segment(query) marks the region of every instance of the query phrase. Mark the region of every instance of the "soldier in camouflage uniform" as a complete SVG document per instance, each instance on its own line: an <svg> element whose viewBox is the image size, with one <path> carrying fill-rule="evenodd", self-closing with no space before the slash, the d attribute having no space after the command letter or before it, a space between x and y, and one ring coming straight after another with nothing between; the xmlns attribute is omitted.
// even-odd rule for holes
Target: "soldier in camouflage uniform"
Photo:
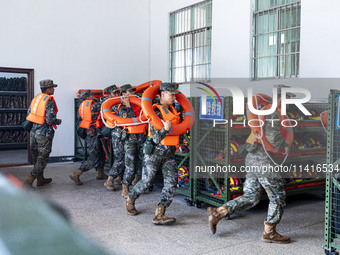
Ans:
<svg viewBox="0 0 340 255"><path fill-rule="evenodd" d="M266 219L264 223L264 232L261 239L266 242L273 242L286 244L290 242L290 238L286 236L282 236L276 232L276 226L280 221L283 213L283 209L287 203L285 203L286 193L284 187L284 183L279 173L273 172L261 172L262 168L272 166L273 163L269 157L273 158L273 154L269 151L265 151L263 147L259 147L251 144L247 144L247 149L248 153L245 159L245 167L255 167L260 171L248 172L246 175L246 179L243 188L243 195L225 203L224 205L218 208L209 207L208 210L210 229L214 235L216 231L216 226L220 219L231 215L236 212L249 209L258 204L264 188L269 199L269 205ZM281 127L281 121L266 121L264 127L266 137L268 142L276 148L284 149L284 154L289 153L290 146L281 135L280 131ZM280 114L276 111L273 113L266 116L266 119L271 120L273 119L280 120ZM278 91L278 107L281 107L281 88L287 86L281 85L277 85ZM287 93L287 97L294 97L295 95L291 93Z"/></svg>
<svg viewBox="0 0 340 255"><path fill-rule="evenodd" d="M33 181L37 178L37 186L41 186L49 183L53 180L50 178L44 178L43 173L48 161L49 157L52 147L52 143L54 136L56 125L60 125L62 121L56 118L57 112L57 107L53 97L49 98L45 106L40 106L37 100L41 95L44 97L48 96L52 96L54 94L54 90L57 85L51 80L41 80L40 83L41 92L43 92L33 99L31 104L28 110L28 114L27 119L34 123L32 128L30 132L30 149L31 151L33 164L34 166L26 181L24 182L25 186L32 188ZM39 107L45 107L45 113L42 117L43 123L39 122L41 123L35 123L36 118L32 117L35 113L30 111L37 105L39 109Z"/></svg>
<svg viewBox="0 0 340 255"><path fill-rule="evenodd" d="M112 137L115 137L115 139L119 139L123 144L124 148L123 152L124 154L123 162L118 159L114 163L110 171L112 172L114 178L120 175L124 171L122 182L122 196L126 199L129 192L129 186L132 182L136 174L140 179L141 175L143 158L142 145L146 138L146 129L141 133L128 133L128 127L122 128L121 127L115 129L112 133ZM134 118L139 116L141 109L137 106L131 105L129 100L129 96L133 96L135 95L134 91L137 90L129 84L125 84L120 87L122 98L121 97L122 103L118 111L118 116L125 118ZM121 158L122 154L121 150L119 157Z"/></svg>
<svg viewBox="0 0 340 255"><path fill-rule="evenodd" d="M165 126L160 130L158 130L150 124L149 128L153 138L149 136L144 144L143 150L144 152L144 161L142 178L128 195L126 202L126 208L129 215L138 215L134 205L136 200L147 188L151 186L158 170L161 168L164 180L164 186L161 193L159 202L156 207L156 212L152 222L157 225L170 224L176 222L175 218L171 218L164 215L167 206L169 207L173 199L176 189L178 172L175 157L176 146L169 146L160 143L171 131L172 123L168 120L164 121L164 117L158 108L155 108L155 112L162 120ZM179 93L177 84L167 83L162 83L160 86L160 106L162 106L171 113L175 115L178 114L176 110L172 107L171 107L175 99L175 94Z"/></svg>
<svg viewBox="0 0 340 255"><path fill-rule="evenodd" d="M103 179L107 177L104 173L105 158L105 154L100 140L102 138L100 125L101 127L102 125L100 117L101 103L93 101L94 98L93 95L94 93L89 90L85 90L79 95L84 101L86 100L94 102L90 106L91 114L91 122L86 130L86 136L85 140L87 145L87 151L89 155L87 159L83 162L79 168L69 175L70 179L74 181L78 185L83 185L83 182L80 181L79 176L84 172L88 171L94 167L97 171L96 179Z"/></svg>
<svg viewBox="0 0 340 255"><path fill-rule="evenodd" d="M105 187L109 190L115 190L114 183L113 185L114 178L118 179L119 177L121 181L124 171L125 167L124 162L124 145L119 136L121 132L122 128L120 127L116 127L111 130L112 151L113 155L113 164L111 168L108 173L108 178L104 184ZM108 92L107 93L109 98L113 98L118 97L120 96L120 92L116 85L112 85L104 89ZM119 104L118 106L118 104L112 107L111 111L117 113Z"/></svg>

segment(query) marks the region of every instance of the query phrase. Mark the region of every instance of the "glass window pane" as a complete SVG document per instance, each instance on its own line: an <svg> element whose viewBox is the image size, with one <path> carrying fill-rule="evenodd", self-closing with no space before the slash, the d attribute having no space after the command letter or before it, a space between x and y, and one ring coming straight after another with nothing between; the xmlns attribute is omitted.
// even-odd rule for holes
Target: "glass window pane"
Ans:
<svg viewBox="0 0 340 255"><path fill-rule="evenodd" d="M210 67L209 67L211 60L211 30L212 8L212 1L205 1L182 9L170 14L170 72L172 81L177 82L183 82L190 81L194 79L200 79L204 81L210 78ZM194 67L195 63L199 66ZM197 29L201 29L198 32Z"/></svg>
<svg viewBox="0 0 340 255"><path fill-rule="evenodd" d="M299 76L299 70L300 34L301 1L295 0L270 0L260 1L255 1L253 20L253 31L254 35L253 42L253 58L258 58L253 61L253 69L252 73L254 79L273 77L284 77ZM260 10L261 8L266 11L255 13L255 10Z"/></svg>

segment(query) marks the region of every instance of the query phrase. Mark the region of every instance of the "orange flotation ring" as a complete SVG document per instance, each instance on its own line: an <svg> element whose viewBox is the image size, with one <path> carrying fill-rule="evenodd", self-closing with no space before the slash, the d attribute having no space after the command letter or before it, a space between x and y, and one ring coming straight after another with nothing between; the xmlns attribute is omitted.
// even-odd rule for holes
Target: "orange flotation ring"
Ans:
<svg viewBox="0 0 340 255"><path fill-rule="evenodd" d="M143 123L147 122L147 118L142 113L141 116L137 116L134 118L126 118L120 117L114 114L111 110L114 105L121 103L121 101L120 97L116 97L118 98L110 98L103 102L101 108L101 113L103 121L107 127L112 128L115 126L127 126L143 124ZM141 103L141 99L136 97L129 97L130 101L131 104L136 105L142 108Z"/></svg>
<svg viewBox="0 0 340 255"><path fill-rule="evenodd" d="M104 92L104 90L96 89L89 89L91 92L95 92L96 93L92 96L95 98L101 98L106 95ZM80 98L80 95L83 91L88 90L88 89L79 89L77 93L77 97Z"/></svg>
<svg viewBox="0 0 340 255"><path fill-rule="evenodd" d="M137 86L132 86L136 89L135 93L141 94L148 88L162 83L162 81L160 80L151 80L153 81L149 81L144 83Z"/></svg>
<svg viewBox="0 0 340 255"><path fill-rule="evenodd" d="M191 129L194 123L195 119L195 115L193 107L188 99L181 93L177 93L176 98L177 102L183 107L184 120L179 124L172 127L172 132L168 135L180 135L185 133ZM156 84L155 86L150 87L146 89L142 96L142 108L145 115L149 120L150 122L156 129L161 130L164 126L161 120L154 111L152 103L153 98L157 95L160 88L160 84Z"/></svg>
<svg viewBox="0 0 340 255"><path fill-rule="evenodd" d="M263 144L266 150L271 152L275 154L281 154L285 152L283 149L277 148L272 145L266 138L264 127L265 121L265 115L261 115L259 116L249 111L248 106L247 107L247 119L251 129L251 133L246 141L248 144L252 144L258 146L263 146L260 144ZM284 121L285 126L281 125L280 132L281 135L290 146L292 145L294 138L293 130L292 125L289 120L286 116L281 115L281 111L278 107L277 110L280 116L280 122ZM263 105L262 106L261 110L268 110L273 106L269 102L270 97L264 94L256 94L253 98L253 104L254 108L259 108L255 106L257 101L257 106Z"/></svg>
<svg viewBox="0 0 340 255"><path fill-rule="evenodd" d="M326 129L328 125L328 111L329 110L325 111L320 114L321 120L321 122Z"/></svg>

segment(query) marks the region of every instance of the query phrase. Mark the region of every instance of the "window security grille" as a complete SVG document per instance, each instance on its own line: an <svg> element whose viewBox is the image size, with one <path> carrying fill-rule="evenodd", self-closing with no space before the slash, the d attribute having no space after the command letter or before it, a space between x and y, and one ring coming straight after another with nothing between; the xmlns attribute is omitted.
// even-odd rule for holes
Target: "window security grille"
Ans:
<svg viewBox="0 0 340 255"><path fill-rule="evenodd" d="M204 1L188 7L170 13L170 78L171 82L183 83L193 81L206 81L210 79L211 55L212 4L212 0Z"/></svg>
<svg viewBox="0 0 340 255"><path fill-rule="evenodd" d="M300 36L301 4L301 0L254 0L253 25L253 47L252 70L252 79L275 78L283 78L298 77L299 73L300 51Z"/></svg>

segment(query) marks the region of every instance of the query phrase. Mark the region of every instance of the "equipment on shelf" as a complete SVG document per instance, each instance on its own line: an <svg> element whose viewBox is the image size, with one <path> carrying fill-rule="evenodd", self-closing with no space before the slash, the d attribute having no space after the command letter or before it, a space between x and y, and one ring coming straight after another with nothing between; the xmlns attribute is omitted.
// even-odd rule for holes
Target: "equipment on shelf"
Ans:
<svg viewBox="0 0 340 255"><path fill-rule="evenodd" d="M322 147L320 145L319 139L315 136L306 136L303 138L303 142L306 148L318 148Z"/></svg>
<svg viewBox="0 0 340 255"><path fill-rule="evenodd" d="M106 93L106 91L105 90L97 89L79 89L76 95L79 99L80 98L80 94L84 91L89 90L92 92L94 92L93 97L96 98L102 98L108 95L104 93Z"/></svg>
<svg viewBox="0 0 340 255"><path fill-rule="evenodd" d="M189 180L189 172L188 168L184 165L182 165L178 170L178 182L177 187L181 187L182 185L185 186L188 184Z"/></svg>
<svg viewBox="0 0 340 255"><path fill-rule="evenodd" d="M301 120L301 118L299 114L295 111L289 111L288 110L287 115L290 119L298 120Z"/></svg>
<svg viewBox="0 0 340 255"><path fill-rule="evenodd" d="M26 91L27 84L27 80L25 77L15 78L10 78L0 77L0 91Z"/></svg>
<svg viewBox="0 0 340 255"><path fill-rule="evenodd" d="M300 138L295 138L293 142L293 149L296 150L301 150L305 148L304 144Z"/></svg>
<svg viewBox="0 0 340 255"><path fill-rule="evenodd" d="M236 122L243 122L245 120L245 116L243 115L236 115L232 114L232 116L231 116L233 121Z"/></svg>
<svg viewBox="0 0 340 255"><path fill-rule="evenodd" d="M0 77L0 149L3 150L16 149L20 149L27 148L27 134L24 130L21 124L26 120L27 111L28 105L28 95L26 90L27 88L27 78L23 77L10 78Z"/></svg>
<svg viewBox="0 0 340 255"><path fill-rule="evenodd" d="M230 155L234 155L238 154L238 149L240 145L236 140L231 140L230 145Z"/></svg>
<svg viewBox="0 0 340 255"><path fill-rule="evenodd" d="M189 148L187 146L180 144L181 145L177 145L176 148L176 152L181 153L188 153L189 152Z"/></svg>
<svg viewBox="0 0 340 255"><path fill-rule="evenodd" d="M320 120L320 114L315 110L309 110L309 112L313 115L307 117L309 118L307 119L312 120Z"/></svg>
<svg viewBox="0 0 340 255"><path fill-rule="evenodd" d="M233 191L241 191L242 189L242 183L241 179L237 178L236 177L235 175L231 174L229 179L230 181L230 190Z"/></svg>

